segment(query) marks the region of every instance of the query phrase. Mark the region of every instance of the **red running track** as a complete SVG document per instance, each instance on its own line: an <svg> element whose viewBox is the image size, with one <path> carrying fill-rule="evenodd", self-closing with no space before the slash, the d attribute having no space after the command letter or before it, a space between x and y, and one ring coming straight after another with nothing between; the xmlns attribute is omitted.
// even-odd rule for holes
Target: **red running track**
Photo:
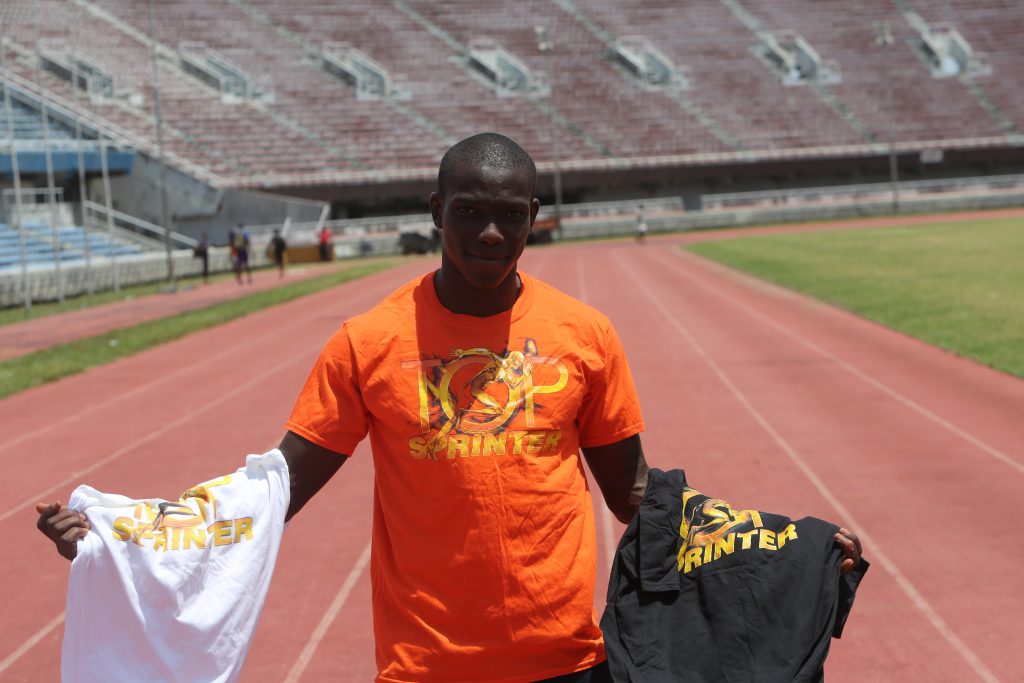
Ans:
<svg viewBox="0 0 1024 683"><path fill-rule="evenodd" d="M1014 540L1013 513L1021 500L1024 462L1024 383L848 314L742 276L677 250L679 238L640 245L622 242L561 246L526 253L523 269L602 309L614 320L626 346L649 424L643 443L652 465L685 468L693 485L740 505L822 517L857 529L875 566L866 580L843 639L834 643L827 669L830 681L1021 681L1017 615L1024 611L1023 550ZM292 402L322 343L344 318L366 309L393 287L432 266L420 261L244 318L88 372L0 401L0 456L5 472L0 491L10 502L0 521L9 552L0 570L0 599L5 615L0 634L0 681L57 681L67 566L34 529L34 501L65 498L78 482L133 495L175 496L194 482L236 468L245 453L275 446ZM261 623L243 674L243 681L369 681L374 673L367 562L373 466L363 449L289 527ZM598 540L603 558L608 558L621 529L599 504ZM605 590L608 560L599 564L599 595Z"/></svg>

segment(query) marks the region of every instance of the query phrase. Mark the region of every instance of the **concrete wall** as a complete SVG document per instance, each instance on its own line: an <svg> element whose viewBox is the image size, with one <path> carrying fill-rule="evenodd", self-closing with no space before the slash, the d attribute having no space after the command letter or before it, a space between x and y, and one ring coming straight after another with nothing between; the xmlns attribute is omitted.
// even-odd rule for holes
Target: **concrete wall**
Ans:
<svg viewBox="0 0 1024 683"><path fill-rule="evenodd" d="M138 154L130 174L110 177L113 208L156 225L162 225L163 221L159 165L156 160L143 154ZM199 217L216 215L221 202L223 191L215 189L200 181L168 167L167 174L172 227L177 230L180 221ZM105 201L102 178L90 178L88 191L91 200L102 205Z"/></svg>

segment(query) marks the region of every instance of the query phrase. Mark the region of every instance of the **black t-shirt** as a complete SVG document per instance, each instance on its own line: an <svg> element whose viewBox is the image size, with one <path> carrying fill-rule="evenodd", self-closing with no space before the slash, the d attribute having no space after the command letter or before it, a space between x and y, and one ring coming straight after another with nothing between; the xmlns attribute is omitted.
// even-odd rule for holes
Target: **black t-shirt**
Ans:
<svg viewBox="0 0 1024 683"><path fill-rule="evenodd" d="M688 487L682 470L663 471L652 468L646 495L618 546L608 590L607 607L600 621L615 682L715 683L748 681L761 683L823 680L823 667L831 637L840 637L858 585L869 565L863 559L853 572L840 577L841 551L833 545L836 526L814 518L795 519L755 510L734 510L728 503L705 495Z"/></svg>

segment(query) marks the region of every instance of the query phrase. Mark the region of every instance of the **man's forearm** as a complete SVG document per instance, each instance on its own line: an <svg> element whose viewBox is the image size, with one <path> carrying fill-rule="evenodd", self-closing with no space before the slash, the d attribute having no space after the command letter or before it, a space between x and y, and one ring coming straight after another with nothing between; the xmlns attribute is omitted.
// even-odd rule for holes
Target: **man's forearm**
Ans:
<svg viewBox="0 0 1024 683"><path fill-rule="evenodd" d="M279 447L288 465L290 486L290 501L286 521L290 520L330 479L350 456L336 453L303 438L292 432L287 432Z"/></svg>
<svg viewBox="0 0 1024 683"><path fill-rule="evenodd" d="M616 443L583 449L584 456L610 510L620 522L627 524L635 513L646 491L649 469L645 461L639 435L634 435Z"/></svg>

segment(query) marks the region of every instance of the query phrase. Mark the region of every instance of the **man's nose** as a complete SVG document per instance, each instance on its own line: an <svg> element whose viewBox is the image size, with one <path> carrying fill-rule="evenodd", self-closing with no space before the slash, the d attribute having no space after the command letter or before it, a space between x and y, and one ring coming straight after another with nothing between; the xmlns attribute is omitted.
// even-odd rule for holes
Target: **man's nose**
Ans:
<svg viewBox="0 0 1024 683"><path fill-rule="evenodd" d="M489 221L478 237L478 240L486 244L497 244L502 243L504 239L499 229L494 221Z"/></svg>

